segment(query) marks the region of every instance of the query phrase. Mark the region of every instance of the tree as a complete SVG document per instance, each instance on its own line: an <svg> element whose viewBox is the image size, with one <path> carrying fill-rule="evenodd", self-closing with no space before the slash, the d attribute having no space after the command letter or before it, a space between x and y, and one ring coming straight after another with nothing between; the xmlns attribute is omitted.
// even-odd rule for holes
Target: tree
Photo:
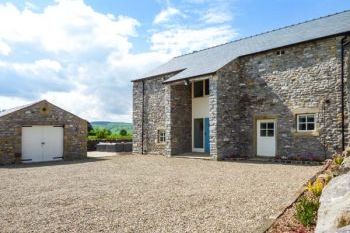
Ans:
<svg viewBox="0 0 350 233"><path fill-rule="evenodd" d="M121 129L119 133L121 136L126 136L127 135L127 131L125 129Z"/></svg>
<svg viewBox="0 0 350 233"><path fill-rule="evenodd" d="M113 133L108 129L104 128L96 128L95 131L96 137L99 139L105 139Z"/></svg>

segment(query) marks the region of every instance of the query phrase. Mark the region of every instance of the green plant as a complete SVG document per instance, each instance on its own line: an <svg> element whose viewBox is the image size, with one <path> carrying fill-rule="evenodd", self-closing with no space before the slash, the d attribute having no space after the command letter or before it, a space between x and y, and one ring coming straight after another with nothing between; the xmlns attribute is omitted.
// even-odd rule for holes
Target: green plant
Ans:
<svg viewBox="0 0 350 233"><path fill-rule="evenodd" d="M103 128L97 128L93 131L95 131L96 138L99 139L105 139L112 134L110 130Z"/></svg>
<svg viewBox="0 0 350 233"><path fill-rule="evenodd" d="M334 157L334 161L337 165L341 165L344 159L341 155L337 155Z"/></svg>
<svg viewBox="0 0 350 233"><path fill-rule="evenodd" d="M119 133L121 136L126 136L127 135L127 131L125 129L121 129Z"/></svg>
<svg viewBox="0 0 350 233"><path fill-rule="evenodd" d="M319 207L319 201L316 199L308 198L305 196L304 196L300 198L296 205L296 216L300 223L305 226L309 226L315 224L316 219L317 211Z"/></svg>
<svg viewBox="0 0 350 233"><path fill-rule="evenodd" d="M323 180L319 178L318 177L314 183L313 184L310 180L308 183L307 190L315 196L317 197L321 196L322 192L323 189L325 185Z"/></svg>

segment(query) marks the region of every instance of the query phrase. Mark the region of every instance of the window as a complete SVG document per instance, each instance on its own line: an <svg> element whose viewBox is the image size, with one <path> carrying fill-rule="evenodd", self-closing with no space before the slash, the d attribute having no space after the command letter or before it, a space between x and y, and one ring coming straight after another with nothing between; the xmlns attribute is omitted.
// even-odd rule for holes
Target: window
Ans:
<svg viewBox="0 0 350 233"><path fill-rule="evenodd" d="M158 143L164 143L165 141L165 130L158 130Z"/></svg>
<svg viewBox="0 0 350 233"><path fill-rule="evenodd" d="M192 96L197 97L203 97L205 95L209 95L209 79L204 80L196 81L194 83L194 95Z"/></svg>
<svg viewBox="0 0 350 233"><path fill-rule="evenodd" d="M205 95L209 95L209 79L205 79L207 80L204 80L205 84Z"/></svg>
<svg viewBox="0 0 350 233"><path fill-rule="evenodd" d="M260 125L260 136L263 137L274 137L274 122L261 122Z"/></svg>
<svg viewBox="0 0 350 233"><path fill-rule="evenodd" d="M279 50L275 53L279 56L286 54L285 53L285 51L283 50Z"/></svg>
<svg viewBox="0 0 350 233"><path fill-rule="evenodd" d="M315 114L304 114L302 115L298 115L297 118L297 130L300 132L307 132L314 131L315 129Z"/></svg>
<svg viewBox="0 0 350 233"><path fill-rule="evenodd" d="M194 84L194 97L202 97L203 95L203 82L202 80L200 81L195 81Z"/></svg>

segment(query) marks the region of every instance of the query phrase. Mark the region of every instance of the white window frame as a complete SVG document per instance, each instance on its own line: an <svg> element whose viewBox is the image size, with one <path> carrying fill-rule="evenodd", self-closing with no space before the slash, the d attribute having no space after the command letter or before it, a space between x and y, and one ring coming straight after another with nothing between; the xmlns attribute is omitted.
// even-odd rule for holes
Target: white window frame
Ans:
<svg viewBox="0 0 350 233"><path fill-rule="evenodd" d="M316 130L316 114L314 113L309 113L307 114L297 114L297 132L315 132ZM306 117L305 126L306 124L306 129L304 130L300 130L299 125L301 124L300 119L300 117ZM313 123L314 124L314 128L313 130L309 130L308 131L307 126L309 123ZM309 122L308 119L309 116L313 116L314 120L313 122Z"/></svg>
<svg viewBox="0 0 350 233"><path fill-rule="evenodd" d="M158 143L165 143L166 139L166 134L164 129L158 129L157 132Z"/></svg>

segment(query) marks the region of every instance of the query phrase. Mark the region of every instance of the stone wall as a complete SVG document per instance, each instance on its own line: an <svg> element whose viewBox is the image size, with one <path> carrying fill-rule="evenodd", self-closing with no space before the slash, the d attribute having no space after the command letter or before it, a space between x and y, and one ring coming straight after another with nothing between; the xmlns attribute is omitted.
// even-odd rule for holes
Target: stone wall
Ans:
<svg viewBox="0 0 350 233"><path fill-rule="evenodd" d="M21 140L22 126L35 125L60 125L64 126L64 159L68 160L86 158L87 154L87 122L80 118L53 105L46 101L42 101L38 103L18 111L11 113L0 118L0 164L8 164L21 161L21 149L22 151ZM45 107L46 111L42 111Z"/></svg>
<svg viewBox="0 0 350 233"><path fill-rule="evenodd" d="M143 151L146 155L148 153L155 154L165 154L165 143L158 143L158 130L160 129L165 130L165 87L167 86L162 83L168 76L161 76L155 78L138 81L133 81L133 122L134 126L133 137L133 153L142 153L142 123L143 125ZM143 123L142 120L142 101L144 101L143 114ZM143 82L144 84L144 97L142 97L143 93Z"/></svg>
<svg viewBox="0 0 350 233"><path fill-rule="evenodd" d="M167 92L165 96L166 102L166 131L167 139L166 154L169 156L193 151L192 150L192 104L191 89L191 85L186 86L182 83L176 85L167 85Z"/></svg>
<svg viewBox="0 0 350 233"><path fill-rule="evenodd" d="M277 55L275 50L243 57L227 65L218 71L218 99L217 114L218 136L217 140L218 152L222 157L241 156L256 156L256 119L277 118L277 156L293 156L305 154L321 157L326 153L330 155L336 148L341 149L341 103L340 80L340 50L339 46L340 38L330 38L283 48L285 54ZM303 134L296 132L296 113L316 113L317 125L317 131L312 134ZM326 100L331 101L328 105Z"/></svg>

